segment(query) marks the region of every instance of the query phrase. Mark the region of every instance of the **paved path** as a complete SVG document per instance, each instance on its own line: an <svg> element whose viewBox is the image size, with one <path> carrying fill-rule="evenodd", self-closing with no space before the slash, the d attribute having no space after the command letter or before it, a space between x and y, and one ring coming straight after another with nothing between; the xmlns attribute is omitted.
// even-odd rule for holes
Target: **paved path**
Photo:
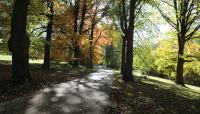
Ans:
<svg viewBox="0 0 200 114"><path fill-rule="evenodd" d="M111 70L99 69L97 72L89 74L89 75L83 78L78 79L64 83L62 83L55 85L51 88L47 88L43 90L37 94L27 97L20 98L15 100L0 104L0 114L104 114L105 108L109 103L108 99L110 90L110 86L112 82L111 77L113 75L113 71Z"/></svg>

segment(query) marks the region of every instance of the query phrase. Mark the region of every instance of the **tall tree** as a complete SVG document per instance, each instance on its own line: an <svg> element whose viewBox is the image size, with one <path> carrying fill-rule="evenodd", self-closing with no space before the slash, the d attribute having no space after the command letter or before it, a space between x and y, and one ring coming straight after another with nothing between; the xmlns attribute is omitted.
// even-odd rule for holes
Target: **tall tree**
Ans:
<svg viewBox="0 0 200 114"><path fill-rule="evenodd" d="M126 50L126 58L125 65L126 71L124 71L123 76L123 80L129 81L127 80L132 80L132 74L133 58L133 42L134 30L135 16L136 4L136 0L130 0L130 13L129 22L129 26L125 34L125 37L127 41Z"/></svg>
<svg viewBox="0 0 200 114"><path fill-rule="evenodd" d="M29 39L27 34L26 33L26 28L27 16L28 8L30 1L31 0L16 0L14 1L13 12L11 22L11 36L8 42L8 45L9 49L12 53L12 77L15 84L23 84L28 79L30 79L29 64Z"/></svg>
<svg viewBox="0 0 200 114"><path fill-rule="evenodd" d="M46 15L48 19L48 22L46 30L46 35L47 33L46 37L45 48L44 52L45 50L44 55L44 62L42 68L47 69L49 69L50 65L50 48L52 36L53 22L54 11L53 6L54 6L53 2L47 2L47 6L48 6L50 10L50 14L48 14Z"/></svg>
<svg viewBox="0 0 200 114"><path fill-rule="evenodd" d="M79 34L79 35L82 34L83 29L84 25L85 17L87 10L87 1L85 0L84 1L78 0L73 1L75 2L73 8L72 8L74 13L73 18L74 16L74 26L73 24L74 29L74 33ZM78 66L79 65L80 51L79 41L78 40L80 39L75 39L77 40L74 40L72 44L74 44L74 50L73 48L74 54L74 60L73 64L74 66ZM81 14L81 18L80 16Z"/></svg>
<svg viewBox="0 0 200 114"><path fill-rule="evenodd" d="M186 42L195 38L199 38L199 36L196 36L197 31L200 29L200 24L198 24L200 19L200 13L198 3L199 3L198 0L172 0L174 1L161 0L161 2L166 4L175 11L173 13L174 15L172 16L176 18L174 19L170 17L166 14L164 12L159 6L158 9L165 20L175 29L177 33L178 47L178 57L177 66L176 79L176 83L179 84L184 85L183 70L184 72L184 63L188 61L186 59L185 61L184 54L185 44Z"/></svg>
<svg viewBox="0 0 200 114"><path fill-rule="evenodd" d="M120 26L121 30L123 33L124 34L126 34L127 28L128 30L127 15L128 15L126 11L126 7L125 0L120 1L123 2L119 4L119 13L120 11L119 15L120 13L120 19L119 17L120 22ZM126 38L123 34L122 37L122 49L121 64L121 74L125 73L124 72L125 66L126 52L126 47L127 41L126 43Z"/></svg>
<svg viewBox="0 0 200 114"><path fill-rule="evenodd" d="M91 67L92 69L93 65L93 51L94 45L93 47L94 37L94 31L96 27L99 23L105 16L108 8L108 4L104 3L106 2L102 0L94 0L93 3L93 7L91 12L90 13L91 22L90 27L91 31L90 29L89 39L90 43L89 41L89 56L90 54L89 59L89 67Z"/></svg>
<svg viewBox="0 0 200 114"><path fill-rule="evenodd" d="M132 50L130 46L131 44L133 47L133 40L129 38L129 47L128 44L127 38L133 34L129 32L132 31L134 32L135 27L137 23L138 16L139 16L141 12L140 13L142 6L145 5L143 4L148 2L145 0L140 1L138 0L133 1L125 0L118 0L120 1L115 1L111 2L114 3L111 5L115 8L111 8L114 10L111 10L110 16L114 22L119 28L121 31L122 44L121 64L121 74L128 75L124 73L126 72L127 73L129 72L129 75L132 75L132 71L131 64L133 64L130 56L133 56L133 53L132 55L128 55L132 53L132 52L128 54L127 49L129 49L129 52ZM127 62L127 58L129 59ZM133 2L132 3L132 4L129 3ZM127 71L128 68L128 72ZM130 25L131 24L133 25ZM133 35L134 37L134 34ZM127 67L128 66L130 67Z"/></svg>
<svg viewBox="0 0 200 114"><path fill-rule="evenodd" d="M126 39L126 49L125 49L126 51L125 62L123 74L123 80L128 81L133 79L132 75L133 65L133 41L135 26L136 20L140 12L141 8L143 5L144 1L136 0L130 0L129 7L130 7L129 14L129 20L128 25L129 23L127 30L126 29L124 38Z"/></svg>

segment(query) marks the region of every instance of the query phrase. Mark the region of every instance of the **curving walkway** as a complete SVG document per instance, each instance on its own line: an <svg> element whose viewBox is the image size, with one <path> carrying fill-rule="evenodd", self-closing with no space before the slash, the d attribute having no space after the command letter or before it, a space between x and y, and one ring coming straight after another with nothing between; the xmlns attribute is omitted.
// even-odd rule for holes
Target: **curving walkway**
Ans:
<svg viewBox="0 0 200 114"><path fill-rule="evenodd" d="M17 99L1 104L0 105L0 114L104 114L105 112L105 108L109 105L109 101L108 99L111 89L110 87L112 82L111 77L113 74L113 70L99 69L97 72L89 74L89 75L83 78L78 79L64 83L62 83L55 85L51 88L47 88L42 90L42 91L37 94L28 97L24 97Z"/></svg>

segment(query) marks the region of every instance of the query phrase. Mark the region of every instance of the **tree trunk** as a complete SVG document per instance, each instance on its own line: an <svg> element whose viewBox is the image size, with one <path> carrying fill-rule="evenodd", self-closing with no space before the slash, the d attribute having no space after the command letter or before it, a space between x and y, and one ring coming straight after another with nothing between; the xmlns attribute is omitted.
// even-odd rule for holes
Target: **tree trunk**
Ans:
<svg viewBox="0 0 200 114"><path fill-rule="evenodd" d="M92 49L93 51L92 46L92 39L90 42L90 53L89 66L91 68L93 68L93 53Z"/></svg>
<svg viewBox="0 0 200 114"><path fill-rule="evenodd" d="M95 29L94 20L96 18L93 18L92 27L90 37L90 52L88 53L90 53L89 66L91 68L93 68L93 45L92 47L93 43L93 39L94 35L93 37L94 33L94 27Z"/></svg>
<svg viewBox="0 0 200 114"><path fill-rule="evenodd" d="M28 8L30 1L31 0L15 0L14 4L12 17L11 24L11 36L8 42L8 45L9 49L12 53L12 77L14 84L20 85L18 84L23 84L30 79L29 62L29 46L30 42L27 34L26 33L26 28L27 16Z"/></svg>
<svg viewBox="0 0 200 114"><path fill-rule="evenodd" d="M122 38L123 42L122 40L122 56L121 60L122 58L121 63L121 74L125 73L124 72L125 65L126 51L126 40L124 36Z"/></svg>
<svg viewBox="0 0 200 114"><path fill-rule="evenodd" d="M183 56L184 54L184 50L185 42L183 41L184 40L179 38L178 43L179 43L178 46L179 44L178 55L177 70L176 83L182 85L184 85L183 73L184 65L184 60Z"/></svg>
<svg viewBox="0 0 200 114"><path fill-rule="evenodd" d="M74 55L73 67L75 67L79 66L79 63L80 59L79 61L80 51L80 47L77 40L76 42L75 40L75 44Z"/></svg>
<svg viewBox="0 0 200 114"><path fill-rule="evenodd" d="M44 59L44 60L42 68L45 69L49 69L50 65L50 55L51 41L52 34L53 22L53 3L50 3L50 11L51 13L48 17L49 21L47 27L46 44L45 42Z"/></svg>
<svg viewBox="0 0 200 114"><path fill-rule="evenodd" d="M79 30L79 34L82 34L83 26L84 28L85 17L87 10L87 0L84 0L83 4L84 4L82 9L81 18L80 26Z"/></svg>
<svg viewBox="0 0 200 114"><path fill-rule="evenodd" d="M130 0L130 10L129 25L128 29L125 35L126 41L127 39L126 57L124 73L122 79L126 81L130 81L133 80L132 74L133 60L133 41L134 31L135 17L136 1L134 0Z"/></svg>
<svg viewBox="0 0 200 114"><path fill-rule="evenodd" d="M50 49L51 45L50 47L51 42L51 38L52 28L52 23L49 22L47 28L47 33L45 47L45 48L44 52L45 50L44 55L44 60L42 68L47 69L49 69L50 65Z"/></svg>
<svg viewBox="0 0 200 114"><path fill-rule="evenodd" d="M133 79L132 74L133 57L133 29L129 29L126 35L128 36L124 36L127 38L126 55L125 66L123 74L123 80L127 81L131 81Z"/></svg>
<svg viewBox="0 0 200 114"><path fill-rule="evenodd" d="M80 0L75 0L74 14L74 32L77 33L78 31L78 21L79 15L80 5L79 7L80 3Z"/></svg>
<svg viewBox="0 0 200 114"><path fill-rule="evenodd" d="M74 12L74 23L73 27L74 29L74 33L78 33L79 31L78 32L78 27L79 23L78 25L79 18L80 4L80 0L75 0L74 3L75 1ZM78 41L77 40L73 42L75 43L73 51L74 52L74 56L73 65L72 63L73 67L75 67L79 66L79 62L80 48L78 44Z"/></svg>

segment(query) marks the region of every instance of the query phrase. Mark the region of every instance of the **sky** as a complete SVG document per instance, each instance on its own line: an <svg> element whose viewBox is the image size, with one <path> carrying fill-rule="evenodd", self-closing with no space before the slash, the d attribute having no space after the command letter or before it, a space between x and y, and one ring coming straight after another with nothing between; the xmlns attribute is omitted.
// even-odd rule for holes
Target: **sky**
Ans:
<svg viewBox="0 0 200 114"><path fill-rule="evenodd" d="M158 26L160 27L159 28L161 32L161 33L165 34L167 32L171 29L172 29L171 26L170 26L167 24L162 24Z"/></svg>

